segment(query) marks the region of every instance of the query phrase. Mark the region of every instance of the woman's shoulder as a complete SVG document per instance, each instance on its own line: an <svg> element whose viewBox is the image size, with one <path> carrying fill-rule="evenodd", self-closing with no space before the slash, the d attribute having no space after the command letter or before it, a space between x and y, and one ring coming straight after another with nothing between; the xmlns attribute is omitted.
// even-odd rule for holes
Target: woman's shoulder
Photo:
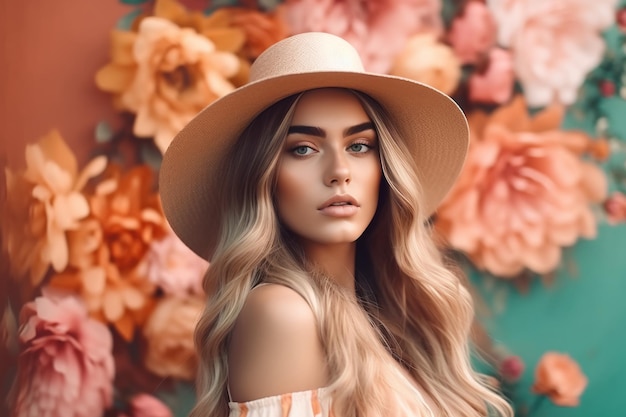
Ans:
<svg viewBox="0 0 626 417"><path fill-rule="evenodd" d="M310 390L326 385L327 379L325 354L318 335L317 320L308 303L294 290L284 286L275 284L266 284L254 289L248 297L231 334L228 352L229 372L229 383L234 402L247 401L284 393Z"/></svg>

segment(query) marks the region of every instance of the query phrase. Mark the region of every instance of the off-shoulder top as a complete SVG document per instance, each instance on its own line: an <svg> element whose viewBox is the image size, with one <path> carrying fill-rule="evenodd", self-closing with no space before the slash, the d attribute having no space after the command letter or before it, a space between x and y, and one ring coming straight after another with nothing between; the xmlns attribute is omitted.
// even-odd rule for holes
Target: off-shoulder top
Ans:
<svg viewBox="0 0 626 417"><path fill-rule="evenodd" d="M313 390L296 392L262 398L242 403L234 402L229 402L229 417L334 417L332 412L330 390L326 387Z"/></svg>

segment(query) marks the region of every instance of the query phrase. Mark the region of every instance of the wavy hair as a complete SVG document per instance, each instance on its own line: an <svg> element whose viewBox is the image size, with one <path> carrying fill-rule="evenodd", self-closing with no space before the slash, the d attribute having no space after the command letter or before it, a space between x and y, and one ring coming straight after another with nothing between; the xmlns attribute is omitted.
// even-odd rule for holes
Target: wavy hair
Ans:
<svg viewBox="0 0 626 417"><path fill-rule="evenodd" d="M474 313L471 295L445 262L433 241L425 213L421 209L422 194L413 160L385 110L366 94L350 90L358 98L377 130L383 178L378 208L373 221L357 242L357 298L309 265L288 231L279 222L273 200L278 160L296 105L302 93L284 99L265 110L240 135L223 167L224 179L220 193L222 228L217 246L204 282L208 298L205 310L196 328L195 343L201 361L197 383L197 402L190 417L226 417L229 413L227 386L228 367L227 352L230 333L250 291L261 282L282 284L298 292L307 302L317 318L318 332L327 357L334 412L341 417L416 416L452 416L479 417L493 413L512 417L511 406L471 368L469 336Z"/></svg>

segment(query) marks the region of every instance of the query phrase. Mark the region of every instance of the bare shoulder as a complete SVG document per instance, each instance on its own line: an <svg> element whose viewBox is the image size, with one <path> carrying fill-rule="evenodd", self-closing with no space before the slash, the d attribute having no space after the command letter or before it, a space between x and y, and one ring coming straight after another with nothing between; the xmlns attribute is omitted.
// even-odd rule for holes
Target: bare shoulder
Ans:
<svg viewBox="0 0 626 417"><path fill-rule="evenodd" d="M239 402L248 401L269 396L318 388L327 385L327 376L325 356L318 335L316 318L306 301L295 291L282 285L268 284L254 289L249 295L232 331L228 353L229 371L229 382L233 400Z"/></svg>

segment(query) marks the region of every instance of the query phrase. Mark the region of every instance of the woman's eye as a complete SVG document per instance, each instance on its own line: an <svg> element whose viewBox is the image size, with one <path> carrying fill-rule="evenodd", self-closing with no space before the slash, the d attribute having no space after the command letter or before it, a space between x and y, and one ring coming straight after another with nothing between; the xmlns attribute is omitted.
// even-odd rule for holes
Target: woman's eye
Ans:
<svg viewBox="0 0 626 417"><path fill-rule="evenodd" d="M356 153L363 153L367 152L370 148L367 144L359 143L355 143L351 145L350 144L349 149L350 151Z"/></svg>
<svg viewBox="0 0 626 417"><path fill-rule="evenodd" d="M310 154L314 151L311 147L304 145L300 146L298 146L292 149L292 151L295 155L300 156L305 156Z"/></svg>

